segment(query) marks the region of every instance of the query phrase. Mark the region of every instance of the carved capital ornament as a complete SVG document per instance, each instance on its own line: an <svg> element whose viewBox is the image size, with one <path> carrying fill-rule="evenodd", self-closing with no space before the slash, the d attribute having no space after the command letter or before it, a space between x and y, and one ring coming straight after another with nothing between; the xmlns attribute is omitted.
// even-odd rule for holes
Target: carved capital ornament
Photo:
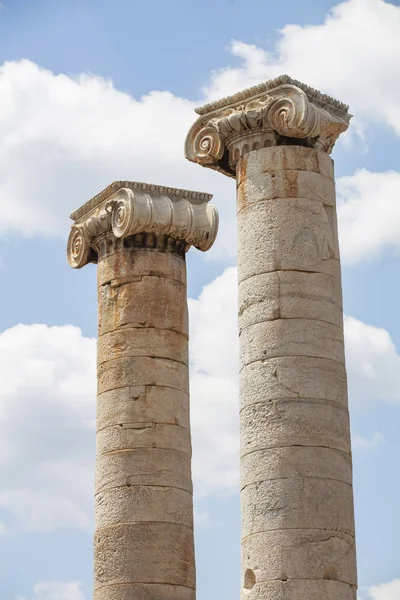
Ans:
<svg viewBox="0 0 400 600"><path fill-rule="evenodd" d="M206 252L214 243L218 229L218 214L216 209L210 202L212 195L202 193L134 182L115 182L69 216L74 222L68 239L67 254L69 265L74 268L80 268L90 262L96 262L104 256L112 252L126 240L126 245L132 245L176 252L182 255L192 246Z"/></svg>
<svg viewBox="0 0 400 600"><path fill-rule="evenodd" d="M289 144L305 145L330 153L339 135L347 129L351 116L348 112L348 106L284 75L278 78L248 89L242 92L196 109L200 116L189 131L185 144L185 155L188 160L219 171L231 177L236 176L236 163L241 155L264 147Z"/></svg>

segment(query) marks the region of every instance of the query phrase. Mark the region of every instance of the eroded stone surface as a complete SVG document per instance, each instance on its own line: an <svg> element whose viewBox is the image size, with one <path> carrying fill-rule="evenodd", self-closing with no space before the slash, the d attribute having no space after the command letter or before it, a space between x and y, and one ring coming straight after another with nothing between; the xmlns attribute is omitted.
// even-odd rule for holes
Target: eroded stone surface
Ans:
<svg viewBox="0 0 400 600"><path fill-rule="evenodd" d="M248 164L245 157L238 163L237 180L238 187L250 177L252 179L263 174L268 175L269 173L282 174L284 178L287 171L294 171L298 172L300 178L307 178L313 174L321 175L329 179L334 180L334 163L330 156L324 152L311 149L300 145L288 147L284 145L280 146L272 146L265 150L252 154L250 163ZM285 181L282 185L284 189L288 189ZM308 189L311 194L315 193L313 189ZM277 197L289 197L285 195L277 195Z"/></svg>
<svg viewBox="0 0 400 600"><path fill-rule="evenodd" d="M132 450L99 454L96 461L96 488L98 492L115 487L135 485L147 485L176 487L188 491L192 491L190 464L190 454L167 449L151 448L137 448Z"/></svg>
<svg viewBox="0 0 400 600"><path fill-rule="evenodd" d="M348 107L286 76L282 76L201 108L198 119L187 135L185 151L189 160L236 178L237 186L241 436L242 566L242 600L356 600L356 575L349 420L347 405L347 385L344 361L342 300L333 163L329 154L338 135L348 127Z"/></svg>
<svg viewBox="0 0 400 600"><path fill-rule="evenodd" d="M308 398L325 399L331 402L337 402L347 407L347 392L346 371L342 363L329 359L304 356L283 356L276 358L254 362L242 368L240 375L240 402L242 407L263 401L286 398Z"/></svg>
<svg viewBox="0 0 400 600"><path fill-rule="evenodd" d="M242 569L247 575L242 597L268 598L293 600L330 597L320 594L324 578L349 584L345 589L348 597L352 597L356 584L351 454L343 339L342 300L334 189L332 180L319 173L288 169L275 172L269 169L276 161L275 149L265 149L247 155L240 160L240 181L238 190L239 250L239 312L241 387L241 447ZM287 148L279 151L279 157L288 156L291 167L311 154ZM343 590L337 587L332 590L332 600L344 600ZM282 580L287 586L273 590L272 580ZM303 580L311 579L306 595L302 595ZM315 156L314 165L319 164L319 157Z"/></svg>
<svg viewBox="0 0 400 600"><path fill-rule="evenodd" d="M357 592L356 587L339 581L320 579L286 579L284 580L264 582L256 585L250 590L242 588L241 596L241 600L357 600Z"/></svg>
<svg viewBox="0 0 400 600"><path fill-rule="evenodd" d="M183 452L190 455L191 451L190 430L177 425L165 423L141 422L134 421L121 424L117 424L98 431L96 438L97 450L98 454L120 450L124 450L140 448L153 448L174 450L179 452Z"/></svg>
<svg viewBox="0 0 400 600"><path fill-rule="evenodd" d="M188 332L184 261L173 253L149 253L145 250L127 251L116 260L114 253L100 262L100 266L109 262L114 270L104 267L99 276L114 275L109 282L102 280L99 291L98 393L97 422L95 579L101 587L94 597L116 583L133 594L137 585L163 583L158 588L143 588L142 592L152 594L157 589L162 597L171 586L180 585L178 589L194 588L193 519L191 464L191 444L189 424Z"/></svg>
<svg viewBox="0 0 400 600"><path fill-rule="evenodd" d="M243 454L241 458L241 485L242 489L249 485L265 482L274 479L297 478L317 478L337 480L352 485L352 473L351 454L340 450L318 446L287 446L275 448L268 448Z"/></svg>
<svg viewBox="0 0 400 600"><path fill-rule="evenodd" d="M193 528L193 513L191 505L191 492L174 487L139 485L114 488L99 492L96 496L96 527L99 528L115 524L141 522L168 522L182 525Z"/></svg>
<svg viewBox="0 0 400 600"><path fill-rule="evenodd" d="M241 495L242 517L242 536L247 537L261 532L277 530L299 530L308 529L327 530L345 533L351 536L354 530L352 485L337 480L307 477L291 477L289 478L267 480L248 485L242 491Z"/></svg>
<svg viewBox="0 0 400 600"><path fill-rule="evenodd" d="M144 357L132 357L130 358L122 358L108 361L104 363L99 359L100 365L98 368L98 393L101 394L108 391L127 387L148 386L155 386L170 387L188 394L189 390L188 371L187 366L181 363L167 359Z"/></svg>
<svg viewBox="0 0 400 600"><path fill-rule="evenodd" d="M112 184L70 215L73 221L67 247L67 255L70 266L78 269L91 262L96 262L126 247L142 247L163 252L171 252L183 256L187 248L192 245L203 251L208 250L214 243L218 229L218 214L214 206L209 203L211 196L207 194L126 181L119 181ZM124 253L117 255L123 261Z"/></svg>
<svg viewBox="0 0 400 600"><path fill-rule="evenodd" d="M98 299L99 303L99 335L109 332L119 331L123 328L153 328L165 330L169 330L188 336L188 322L186 300L186 289L181 283L165 278L143 276L140 280L119 285L104 285L99 287ZM132 343L134 343L134 338L132 333Z"/></svg>
<svg viewBox="0 0 400 600"><path fill-rule="evenodd" d="M244 571L248 568L253 570L257 582L267 582L272 580L293 579L333 579L355 586L354 539L350 536L336 531L316 529L304 529L288 531L283 530L264 532L244 538L242 546L242 563Z"/></svg>
<svg viewBox="0 0 400 600"><path fill-rule="evenodd" d="M245 279L239 286L239 333L249 326L271 320L286 319L312 319L334 324L341 328L343 322L341 282L337 278L321 273L314 273L291 271L275 271L275 272L260 274L257 278L256 286L252 278Z"/></svg>
<svg viewBox="0 0 400 600"><path fill-rule="evenodd" d="M271 200L278 198L303 198L320 202L326 206L335 207L335 186L333 180L320 174L311 172L298 170L272 171L260 173L258 171L259 166L251 162L242 183L237 186L237 207L239 212L251 206L255 203ZM253 176L250 170L256 170Z"/></svg>
<svg viewBox="0 0 400 600"><path fill-rule="evenodd" d="M104 584L122 584L130 582L147 583L163 583L169 585L181 585L191 587L195 586L193 533L191 528L171 523L151 522L109 526L96 531L94 542L94 564L95 588Z"/></svg>
<svg viewBox="0 0 400 600"><path fill-rule="evenodd" d="M238 276L239 282L259 274L276 271L299 271L325 273L340 279L340 269L338 243L335 233L336 229L333 221L336 217L335 211L329 207L325 207L321 202L300 198L295 199L277 199L257 203L239 213L238 243L242 249L238 256Z"/></svg>
<svg viewBox="0 0 400 600"><path fill-rule="evenodd" d="M191 244L205 251L213 244L218 226L217 212L209 203L210 195L128 182L116 182L70 216L75 220L68 243L68 258L72 267L79 268L90 262L98 262L98 382L95 502L96 526L94 554L95 576L94 599L195 600L195 586L188 366L188 326L185 254Z"/></svg>
<svg viewBox="0 0 400 600"><path fill-rule="evenodd" d="M106 333L101 335L98 342L98 364L118 358L135 357L140 357L163 358L182 363L187 366L188 364L188 351L187 336L162 328L154 328L150 327L142 328L129 327Z"/></svg>
<svg viewBox="0 0 400 600"><path fill-rule="evenodd" d="M144 274L153 277L158 277L174 281L180 283L186 287L186 269L184 260L178 255L171 253L165 253L150 249L140 250L133 252L127 252L122 249L108 256L107 260L99 262L97 269L97 275L98 287L105 285L112 285L116 286L123 282L126 283L140 281Z"/></svg>
<svg viewBox="0 0 400 600"><path fill-rule="evenodd" d="M188 394L174 388L157 385L139 385L114 389L98 395L97 404L97 427L99 431L109 426L136 423L172 424L189 429L190 423Z"/></svg>
<svg viewBox="0 0 400 600"><path fill-rule="evenodd" d="M265 321L251 325L242 331L240 337L240 345L241 349L240 360L241 366L246 366L254 362L280 357L297 356L317 358L326 358L340 363L344 362L343 328L324 321L291 318L293 319L279 319L272 321Z"/></svg>
<svg viewBox="0 0 400 600"><path fill-rule="evenodd" d="M100 587L94 590L93 600L130 600L137 598L141 600L195 600L195 589L184 586L169 585L146 583L130 583L125 584L111 585Z"/></svg>
<svg viewBox="0 0 400 600"><path fill-rule="evenodd" d="M312 162L320 169L327 164L317 155L318 149L330 154L337 137L347 129L350 118L347 106L287 76L286 74L195 110L200 116L191 128L187 136L185 146L185 155L191 161L219 171L229 176L235 176L240 170L241 160L251 152L258 153L264 149L277 146L294 148L292 161L280 162L278 168L295 168L298 147L304 146L315 150L314 161L310 160L300 170L312 170Z"/></svg>
<svg viewBox="0 0 400 600"><path fill-rule="evenodd" d="M277 400L261 402L244 407L240 413L241 437L241 455L264 449L291 446L315 446L332 448L350 453L349 415L347 409L336 403L329 404L325 400L289 398Z"/></svg>

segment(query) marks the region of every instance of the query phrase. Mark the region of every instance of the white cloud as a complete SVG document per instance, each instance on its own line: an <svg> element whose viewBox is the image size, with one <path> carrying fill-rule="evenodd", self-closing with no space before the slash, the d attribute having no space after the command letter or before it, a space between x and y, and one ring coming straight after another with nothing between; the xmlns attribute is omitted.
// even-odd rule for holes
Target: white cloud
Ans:
<svg viewBox="0 0 400 600"><path fill-rule="evenodd" d="M201 510L200 510L195 507L194 510L194 516L195 530L197 526L204 526L209 524L210 522L210 516L209 512Z"/></svg>
<svg viewBox="0 0 400 600"><path fill-rule="evenodd" d="M0 508L7 510L8 518L3 520L4 529L9 532L28 531L51 531L58 527L76 527L90 530L91 494L86 493L93 488L94 420L96 377L96 341L83 337L79 329L71 326L49 327L42 325L18 325L0 334L0 471L1 475Z"/></svg>
<svg viewBox="0 0 400 600"><path fill-rule="evenodd" d="M216 173L189 163L183 158L183 144L186 133L195 117L193 110L196 104L165 91L154 91L137 100L115 89L111 82L95 76L83 75L76 78L54 74L27 60L5 63L0 68L0 210L0 231L21 232L27 235L64 236L68 228L68 213L115 179L134 179L213 192L221 215L221 229L215 248L206 256L231 261L236 253L235 183ZM285 72L350 103L353 111L364 123L374 121L391 126L400 134L398 117L400 89L399 79L393 76L400 68L400 8L382 0L350 0L335 6L322 24L309 26L288 25L282 31L276 46L271 52L240 42L233 42L232 53L241 61L239 66L215 72L200 101L221 96ZM342 180L342 190L349 194L350 204L346 209L348 235L342 234L344 252L350 263L378 253L381 246L395 244L395 220L384 216L397 213L397 209L388 193L385 205L390 209L379 220L381 227L364 235L364 221L371 222L370 195L364 184L375 175L358 172L353 179ZM377 189L382 182L386 191L398 189L395 173L381 179L378 173L374 178ZM368 77L358 77L368 63ZM350 129L361 131L356 119Z"/></svg>
<svg viewBox="0 0 400 600"><path fill-rule="evenodd" d="M3 523L4 533L50 531L59 528L76 528L90 530L93 522L94 432L96 376L96 341L83 337L78 327L49 327L42 325L19 325L0 334L0 479L0 508L6 509L8 517ZM223 275L204 289L199 299L190 301L191 316L192 398L191 403L194 451L194 477L197 497L235 491L238 480L237 407L237 369L236 316L235 269L228 269ZM196 519L204 522L205 515L200 511Z"/></svg>
<svg viewBox="0 0 400 600"><path fill-rule="evenodd" d="M239 459L238 436L238 371L237 314L237 277L235 268L229 268L219 277L205 287L197 300L189 299L190 323L191 388L191 416L193 432L193 463L195 491L198 496L231 492L238 490L238 463Z"/></svg>
<svg viewBox="0 0 400 600"><path fill-rule="evenodd" d="M333 95L342 101L350 104L351 111L356 117L390 125L400 135L400 127L398 118L400 87L399 79L392 76L400 69L400 8L382 0L348 0L333 7L322 25L287 25L282 29L277 43L270 53L258 47L238 41L233 42L232 51L243 63L237 67L216 72L205 92L211 100L285 73L325 92ZM368 65L368 77L360 76Z"/></svg>
<svg viewBox="0 0 400 600"><path fill-rule="evenodd" d="M29 599L24 596L17 596L16 600L85 600L85 596L82 591L80 582L66 582L68 583L58 582L38 582L33 589L33 594Z"/></svg>
<svg viewBox="0 0 400 600"><path fill-rule="evenodd" d="M372 436L368 438L369 437L364 437L355 432L352 435L352 445L353 449L359 449L371 451L374 451L383 444L385 440L382 435L378 432L374 432Z"/></svg>
<svg viewBox="0 0 400 600"><path fill-rule="evenodd" d="M396 579L390 582L374 586L369 589L369 597L373 600L400 600L400 579Z"/></svg>
<svg viewBox="0 0 400 600"><path fill-rule="evenodd" d="M387 248L398 253L400 247L400 204L398 200L400 196L400 173L391 171L379 173L375 173L360 169L353 175L340 178L337 183L338 199L338 215L341 256L344 264L354 264L366 259L379 257Z"/></svg>
<svg viewBox="0 0 400 600"><path fill-rule="evenodd" d="M8 511L9 518L3 522L6 532L31 531L50 531L60 527L90 529L92 525L94 454L95 358L95 340L84 338L79 329L71 326L49 327L42 325L20 326L5 331L0 337L0 472L1 480L0 507ZM235 493L238 488L238 386L237 295L236 269L230 268L205 287L197 300L189 300L191 327L191 411L194 455L193 462L196 498ZM345 317L345 328L347 364L351 402L363 405L377 401L400 402L400 357L387 331L363 323L351 317ZM374 449L383 441L376 432L370 439L357 435L352 439L359 448Z"/></svg>
<svg viewBox="0 0 400 600"><path fill-rule="evenodd" d="M400 357L392 340L389 333L384 329L368 325L352 317L345 317L346 364L349 377L349 396L351 401L359 405L366 405L377 399L394 403L400 403Z"/></svg>
<svg viewBox="0 0 400 600"><path fill-rule="evenodd" d="M195 116L193 103L167 92L151 92L139 100L115 89L111 82L95 76L82 75L74 79L65 75L55 75L26 60L9 62L0 67L0 165L0 231L20 232L27 235L65 236L70 224L68 214L115 180L136 180L215 193L222 216L221 232L216 248L220 255L235 256L235 237L234 182L186 161L183 154L184 138Z"/></svg>

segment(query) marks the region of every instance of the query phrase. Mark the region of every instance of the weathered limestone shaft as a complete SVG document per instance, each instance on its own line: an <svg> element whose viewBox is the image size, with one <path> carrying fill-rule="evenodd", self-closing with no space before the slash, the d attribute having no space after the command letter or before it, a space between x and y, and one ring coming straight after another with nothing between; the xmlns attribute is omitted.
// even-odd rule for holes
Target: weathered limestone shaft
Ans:
<svg viewBox="0 0 400 600"><path fill-rule="evenodd" d="M94 600L195 600L195 576L188 368L188 328L185 253L191 243L206 250L215 239L217 225L216 214L212 206L207 204L209 196L194 194L192 205L180 190L161 190L148 186L135 192L135 185L125 182L103 191L98 202L90 203L72 215L76 222L70 236L69 259L72 266L80 266L89 260L98 261L98 377L95 510L96 526L94 546Z"/></svg>
<svg viewBox="0 0 400 600"><path fill-rule="evenodd" d="M256 581L255 598L271 599L282 598L316 600L328 598L345 600L354 598L356 582L351 454L344 351L341 282L336 223L335 196L332 161L329 156L315 149L298 146L282 146L261 149L240 158L238 171L238 220L240 252L238 268L239 290L240 373L242 550L243 588L250 591Z"/></svg>
<svg viewBox="0 0 400 600"><path fill-rule="evenodd" d="M345 106L303 85L284 77L199 110L201 117L189 133L186 150L189 159L237 178L240 377L242 555L242 598L252 600L355 600L357 588L349 417L344 352L342 298L333 165L328 153L339 134L347 128L349 117Z"/></svg>
<svg viewBox="0 0 400 600"><path fill-rule="evenodd" d="M95 570L95 600L125 600L144 597L193 599L195 585L189 401L185 262L175 251L162 252L145 248L124 248L99 262L98 273L99 320L97 425Z"/></svg>

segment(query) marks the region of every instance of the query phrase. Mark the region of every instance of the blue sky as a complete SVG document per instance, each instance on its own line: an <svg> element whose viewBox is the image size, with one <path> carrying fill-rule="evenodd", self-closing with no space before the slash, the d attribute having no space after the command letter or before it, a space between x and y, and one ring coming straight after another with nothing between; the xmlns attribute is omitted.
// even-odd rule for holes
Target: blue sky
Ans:
<svg viewBox="0 0 400 600"><path fill-rule="evenodd" d="M212 600L239 594L239 532L237 398L235 185L220 175L185 162L182 140L195 117L195 105L285 73L349 103L353 118L349 132L343 136L333 151L336 169L345 312L346 349L353 439L359 590L361 600L400 600L400 572L396 539L400 537L400 520L398 516L400 447L398 424L400 417L400 288L397 273L400 267L400 81L400 3L371 0L276 2L265 0L69 0L4 0L0 15L0 273L2 280L0 335L0 600L87 600L91 597L92 551L96 305L95 266L73 272L65 261L70 212L115 179L128 179L212 192L220 213L221 228L218 242L206 256L192 249L187 258L191 322L191 383L196 505L196 551L199 600Z"/></svg>

